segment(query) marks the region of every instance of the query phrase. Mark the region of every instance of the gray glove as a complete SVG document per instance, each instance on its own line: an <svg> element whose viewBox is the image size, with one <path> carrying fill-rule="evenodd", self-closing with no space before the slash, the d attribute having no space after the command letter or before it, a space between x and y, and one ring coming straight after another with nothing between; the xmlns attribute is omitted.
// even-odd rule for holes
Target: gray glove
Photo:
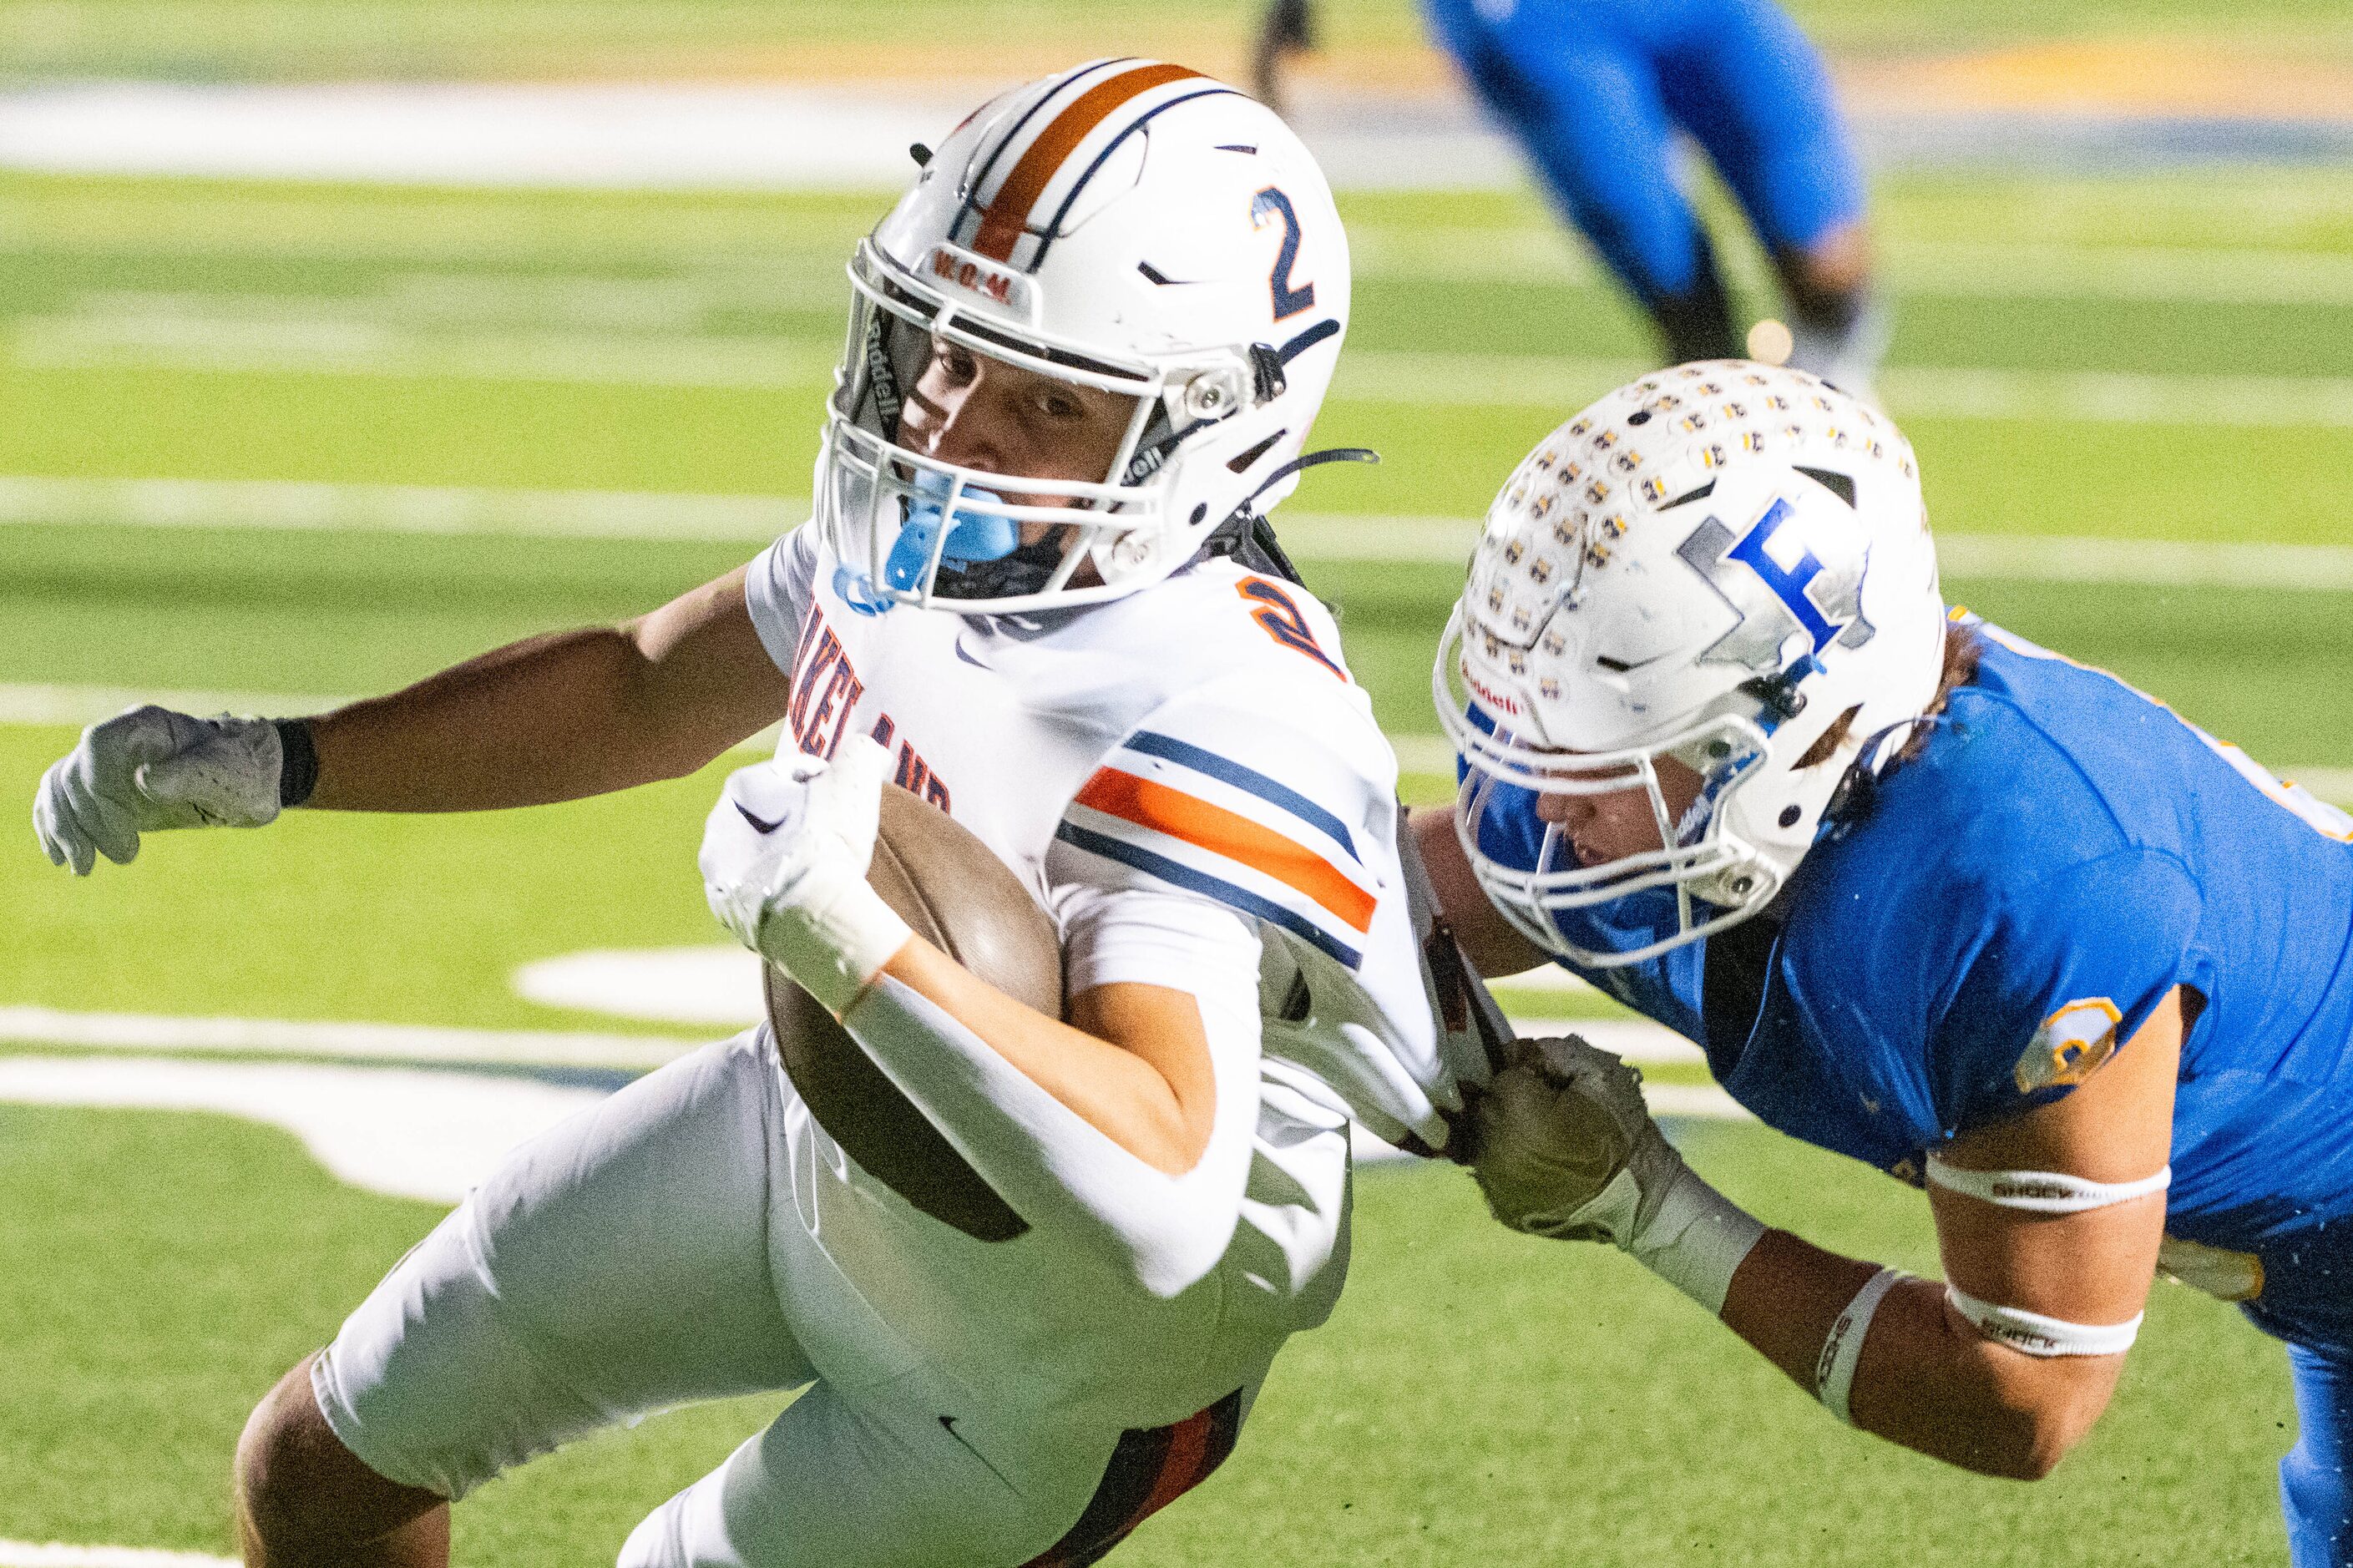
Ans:
<svg viewBox="0 0 2353 1568"><path fill-rule="evenodd" d="M120 865L135 858L144 832L205 826L257 826L268 825L279 816L283 752L278 730L269 721L227 716L204 720L151 705L131 710L86 730L75 750L47 770L37 794L33 815L37 835L52 863L88 876L100 854Z"/></svg>
<svg viewBox="0 0 2353 1568"><path fill-rule="evenodd" d="M1517 1041L1505 1066L1475 1101L1474 1174L1496 1219L1517 1231L1566 1239L1606 1240L1630 1250L1686 1166L1652 1121L1641 1097L1640 1073L1614 1055L1574 1037Z"/></svg>
<svg viewBox="0 0 2353 1568"><path fill-rule="evenodd" d="M1516 1042L1506 1065L1475 1102L1474 1173L1496 1218L1517 1231L1563 1239L1608 1241L1623 1249L1713 1313L1721 1313L1735 1274L1766 1230L1761 1222L1732 1204L1692 1170L1651 1118L1641 1093L1641 1074L1615 1056L1573 1037Z"/></svg>

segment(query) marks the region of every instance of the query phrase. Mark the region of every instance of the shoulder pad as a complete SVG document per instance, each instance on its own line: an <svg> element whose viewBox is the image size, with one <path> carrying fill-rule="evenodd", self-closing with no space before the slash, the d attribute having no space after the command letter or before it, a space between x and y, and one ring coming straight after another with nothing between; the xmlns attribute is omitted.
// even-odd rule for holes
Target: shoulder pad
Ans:
<svg viewBox="0 0 2353 1568"><path fill-rule="evenodd" d="M1373 813L1388 820L1394 784L1345 743L1327 744L1301 726L1246 704L1194 696L1156 710L1104 757L1066 809L1047 863L1050 879L1117 887L1153 887L1203 897L1289 932L1352 970L1358 967L1384 882L1379 868L1390 851Z"/></svg>

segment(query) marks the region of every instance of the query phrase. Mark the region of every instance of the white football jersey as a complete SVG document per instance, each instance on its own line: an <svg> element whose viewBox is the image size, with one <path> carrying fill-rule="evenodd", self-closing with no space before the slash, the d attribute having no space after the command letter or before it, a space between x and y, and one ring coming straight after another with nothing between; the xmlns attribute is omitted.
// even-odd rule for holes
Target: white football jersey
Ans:
<svg viewBox="0 0 2353 1568"><path fill-rule="evenodd" d="M792 684L783 748L829 756L847 734L871 734L897 755L897 782L942 807L991 847L1059 919L1073 986L1125 979L1192 991L1210 1009L1247 975L1205 974L1177 918L1207 900L1259 934L1255 1123L1227 1173L1240 1186L1239 1224L1222 1265L1167 1301L1110 1283L1035 1231L1005 1244L979 1244L922 1218L875 1186L811 1121L787 1127L799 1216L860 1295L875 1303L955 1300L957 1308L843 1327L845 1352L895 1333L914 1358L1027 1408L1107 1406L1173 1420L1252 1378L1282 1339L1326 1317L1344 1276L1347 1115L1388 1139L1443 1145L1461 1081L1483 1081L1493 1004L1437 942L1418 865L1400 860L1395 760L1341 658L1333 618L1298 586L1213 559L1111 604L1017 619L908 609L870 614L835 588L836 562L804 528L753 562L745 588L754 626ZM804 1340L826 1340L834 1329L801 1322Z"/></svg>
<svg viewBox="0 0 2353 1568"><path fill-rule="evenodd" d="M1025 617L974 618L903 609L874 615L835 591L838 565L803 528L754 561L746 585L754 623L793 689L782 748L828 757L848 733L868 733L897 754L896 783L929 799L988 844L1052 911L1078 887L1189 893L1237 910L1260 931L1265 1054L1309 1074L1324 1098L1392 1142L1412 1137L1442 1148L1461 1081L1482 1082L1488 1067L1482 1029L1500 1024L1482 989L1454 975L1450 954L1430 942L1432 913L1417 868L1401 861L1396 759L1345 664L1330 612L1299 586L1213 558L1148 589L1097 607Z"/></svg>

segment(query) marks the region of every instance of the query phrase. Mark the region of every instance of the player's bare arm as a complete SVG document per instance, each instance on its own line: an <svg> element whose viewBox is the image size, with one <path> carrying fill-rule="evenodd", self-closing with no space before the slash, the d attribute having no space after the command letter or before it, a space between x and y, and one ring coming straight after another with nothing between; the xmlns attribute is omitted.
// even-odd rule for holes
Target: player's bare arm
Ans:
<svg viewBox="0 0 2353 1568"><path fill-rule="evenodd" d="M1069 1023L1047 1017L985 983L920 937L912 937L881 971L936 1004L1014 1067L1125 1152L1166 1175L1181 1175L1194 1167L1208 1146L1217 1108L1210 1047L1195 998L1173 988L1126 983L1093 986L1071 999Z"/></svg>
<svg viewBox="0 0 2353 1568"><path fill-rule="evenodd" d="M1045 1016L991 985L913 932L867 883L886 754L870 741L853 738L829 763L803 758L744 769L732 778L707 826L702 862L713 912L749 946L773 960L848 1026L919 1104L939 1094L940 1121L962 1120L948 1105L959 1086L930 1084L942 1073L960 1078L979 1051L1020 1075L1125 1153L1165 1175L1182 1176L1201 1159L1216 1119L1217 1084L1201 1012L1193 996L1164 986L1121 984L1090 986L1071 1000L1071 1023ZM944 1040L935 1019L908 1018L902 991L928 1004L956 1028ZM1025 1166L1033 1161L1008 1147L999 1158ZM990 1128L971 1134L987 1144Z"/></svg>
<svg viewBox="0 0 2353 1568"><path fill-rule="evenodd" d="M497 809L575 799L691 773L784 714L788 683L761 646L745 607L743 569L739 568L633 621L532 637L480 656L399 691L340 709L310 721L319 775L307 805L317 809L422 812Z"/></svg>
<svg viewBox="0 0 2353 1568"><path fill-rule="evenodd" d="M1532 943L1499 912L1478 884L1456 831L1452 807L1412 807L1408 823L1437 900L1467 961L1481 976L1492 978L1521 973L1547 963L1549 955Z"/></svg>
<svg viewBox="0 0 2353 1568"><path fill-rule="evenodd" d="M53 861L87 875L99 857L130 862L144 832L199 826L265 826L285 807L410 812L487 810L575 799L690 773L783 714L789 683L761 646L746 609L741 568L638 619L617 626L545 634L485 654L403 689L310 719L197 718L146 706L90 727L73 752L48 770L35 805L36 826Z"/></svg>
<svg viewBox="0 0 2353 1568"><path fill-rule="evenodd" d="M1577 1040L1528 1042L1479 1105L1478 1177L1498 1218L1534 1234L1614 1242L1702 1304L1844 1420L1932 1457L1988 1475L2029 1479L2045 1476L2101 1415L2137 1328L2163 1233L2162 1176L2180 1036L2179 1004L2169 1001L2111 1060L2065 1100L1954 1141L1938 1154L1928 1176L1946 1279L1934 1282L1827 1251L1748 1216L1694 1174L1649 1121L1632 1069Z"/></svg>
<svg viewBox="0 0 2353 1568"><path fill-rule="evenodd" d="M2125 1352L2029 1354L1987 1335L1936 1282L1905 1278L1889 1289L1866 1323L1847 1399L1853 1424L1921 1452L1989 1475L2041 1478L2093 1426L2116 1386ZM2068 1214L2014 1209L1932 1180L1929 1189L1946 1282L1967 1298L2063 1323L2108 1329L2137 1321L2154 1276L2165 1214L2162 1190ZM1939 1165L1966 1173L2062 1173L2101 1186L2128 1186L2165 1168L2181 1030L2179 997L2168 1002L2115 1057L2065 1099L2001 1125L1962 1135L1939 1153ZM1767 1230L1732 1278L1723 1321L1810 1393L1815 1390L1830 1331L1880 1272L1874 1265L1828 1253L1783 1230Z"/></svg>

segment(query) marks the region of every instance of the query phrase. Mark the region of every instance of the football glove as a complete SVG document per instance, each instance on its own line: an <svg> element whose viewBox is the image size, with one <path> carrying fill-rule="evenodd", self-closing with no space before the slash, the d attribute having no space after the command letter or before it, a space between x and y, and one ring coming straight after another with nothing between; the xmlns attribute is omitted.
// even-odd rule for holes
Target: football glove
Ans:
<svg viewBox="0 0 2353 1568"><path fill-rule="evenodd" d="M1623 1247L1641 1226L1645 1184L1652 1189L1651 1209L1683 1162L1659 1132L1641 1099L1639 1073L1615 1056L1571 1037L1515 1041L1504 1067L1477 1098L1473 1109L1474 1173L1494 1217L1515 1231L1565 1239L1606 1240Z"/></svg>
<svg viewBox="0 0 2353 1568"><path fill-rule="evenodd" d="M133 709L87 729L74 750L47 771L37 792L33 815L37 835L52 863L88 876L100 854L120 865L135 859L145 832L206 826L261 826L279 816L283 753L279 730L268 721L226 715L205 720L151 705Z"/></svg>
<svg viewBox="0 0 2353 1568"><path fill-rule="evenodd" d="M1720 1312L1733 1274L1765 1229L1693 1172L1650 1116L1641 1091L1641 1074L1617 1057L1573 1037L1516 1041L1504 1068L1473 1103L1473 1172L1495 1217L1514 1230L1560 1239L1608 1241L1628 1252L1713 1312Z"/></svg>
<svg viewBox="0 0 2353 1568"><path fill-rule="evenodd" d="M830 762L804 756L781 757L731 774L706 824L699 861L712 912L744 944L775 962L837 1016L854 1002L913 932L865 881L878 829L881 794L891 753L865 736L847 739Z"/></svg>

